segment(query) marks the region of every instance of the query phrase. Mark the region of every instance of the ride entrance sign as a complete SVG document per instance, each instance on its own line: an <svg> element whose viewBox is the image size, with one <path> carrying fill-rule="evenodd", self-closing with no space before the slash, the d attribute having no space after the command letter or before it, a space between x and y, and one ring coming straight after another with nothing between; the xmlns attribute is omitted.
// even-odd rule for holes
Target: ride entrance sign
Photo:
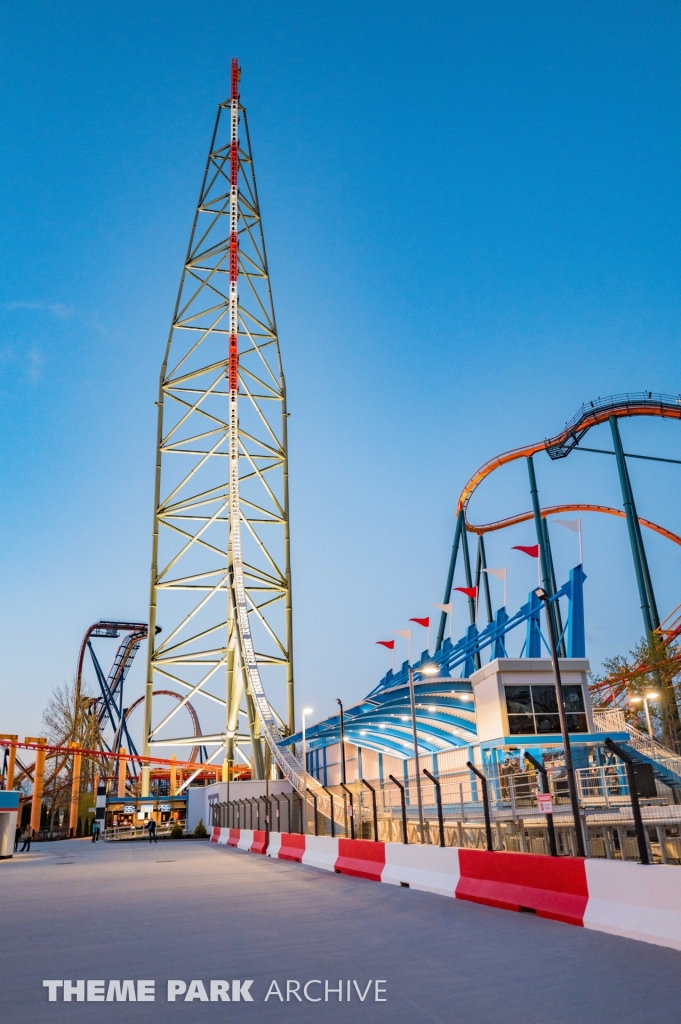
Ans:
<svg viewBox="0 0 681 1024"><path fill-rule="evenodd" d="M538 808L540 812L547 815L553 813L552 800L551 794L549 793L537 792L537 798Z"/></svg>

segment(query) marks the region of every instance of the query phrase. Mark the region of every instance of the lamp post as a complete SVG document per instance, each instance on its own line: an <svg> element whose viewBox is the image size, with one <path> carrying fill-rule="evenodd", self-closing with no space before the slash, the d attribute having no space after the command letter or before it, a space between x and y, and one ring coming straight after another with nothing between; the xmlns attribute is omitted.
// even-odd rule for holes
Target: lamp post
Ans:
<svg viewBox="0 0 681 1024"><path fill-rule="evenodd" d="M344 712L343 705L340 699L337 698L336 700L340 708L340 735L341 757L341 782L346 784L346 770L345 757L344 734Z"/></svg>
<svg viewBox="0 0 681 1024"><path fill-rule="evenodd" d="M306 717L313 712L313 709L306 707L301 711L302 721L302 756L303 766L304 788L304 792L307 792L306 744ZM305 812L304 831L306 833L306 814ZM306 797L304 797L304 805L306 808Z"/></svg>
<svg viewBox="0 0 681 1024"><path fill-rule="evenodd" d="M642 702L644 706L647 728L651 740L654 740L654 737L649 708L649 701L659 699L659 694L655 692L650 692L642 697L634 697L630 699L630 703L638 703Z"/></svg>
<svg viewBox="0 0 681 1024"><path fill-rule="evenodd" d="M418 747L414 682L414 669L410 664L408 668L409 678L409 688L415 767L420 842L424 843L424 821L421 782L421 777ZM418 671L425 675L435 675L439 672L437 666L432 664L421 667Z"/></svg>
<svg viewBox="0 0 681 1024"><path fill-rule="evenodd" d="M549 636L552 662L562 736L563 740L565 761L571 803L576 835L577 855L585 858L585 851L579 804L574 773L565 705L557 651L557 645L553 618L549 595L542 587L538 587L535 591L536 596L545 604L546 619Z"/></svg>

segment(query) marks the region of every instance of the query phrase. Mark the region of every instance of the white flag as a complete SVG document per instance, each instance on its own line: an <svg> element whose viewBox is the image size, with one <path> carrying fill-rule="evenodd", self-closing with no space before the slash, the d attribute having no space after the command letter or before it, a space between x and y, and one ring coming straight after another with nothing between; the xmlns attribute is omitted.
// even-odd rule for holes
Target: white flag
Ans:
<svg viewBox="0 0 681 1024"><path fill-rule="evenodd" d="M504 585L504 608L507 604L507 567L501 568L487 568L480 570L483 572L493 576L503 581Z"/></svg>
<svg viewBox="0 0 681 1024"><path fill-rule="evenodd" d="M561 519L552 519L550 523L554 524L561 525L573 532L578 533L580 532L581 522L580 518L571 520Z"/></svg>
<svg viewBox="0 0 681 1024"><path fill-rule="evenodd" d="M507 568L485 568L480 571L490 574L499 579L506 580L507 574Z"/></svg>
<svg viewBox="0 0 681 1024"><path fill-rule="evenodd" d="M397 635L399 635L410 641L412 633L411 629L407 630L401 631L392 631Z"/></svg>
<svg viewBox="0 0 681 1024"><path fill-rule="evenodd" d="M552 519L551 522L564 527L573 532L577 533L579 538L579 548L580 566L583 562L583 550L582 543L581 518L579 517L573 520L561 519Z"/></svg>
<svg viewBox="0 0 681 1024"><path fill-rule="evenodd" d="M447 604L434 604L431 606L447 614L452 614L453 609L452 602Z"/></svg>

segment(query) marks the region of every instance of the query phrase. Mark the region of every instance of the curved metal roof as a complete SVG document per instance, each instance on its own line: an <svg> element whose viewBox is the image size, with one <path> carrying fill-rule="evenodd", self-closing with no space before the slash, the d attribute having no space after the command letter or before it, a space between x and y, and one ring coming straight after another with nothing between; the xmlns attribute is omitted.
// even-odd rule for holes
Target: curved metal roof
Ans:
<svg viewBox="0 0 681 1024"><path fill-rule="evenodd" d="M435 753L448 748L465 745L475 740L476 732L472 686L467 679L428 676L416 679L414 685L418 747L419 754ZM408 683L399 685L373 693L355 706L343 710L345 739L358 746L405 759L414 757L414 748ZM306 744L309 752L340 742L340 713L306 729ZM289 744L302 741L302 732L285 740Z"/></svg>

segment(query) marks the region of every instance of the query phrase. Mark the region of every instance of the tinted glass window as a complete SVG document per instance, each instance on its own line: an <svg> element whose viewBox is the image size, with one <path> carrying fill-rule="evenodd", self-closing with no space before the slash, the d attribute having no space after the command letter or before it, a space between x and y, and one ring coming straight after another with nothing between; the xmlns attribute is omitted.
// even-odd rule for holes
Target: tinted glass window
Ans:
<svg viewBox="0 0 681 1024"><path fill-rule="evenodd" d="M537 714L536 717L537 733L560 733L560 719L558 714Z"/></svg>
<svg viewBox="0 0 681 1024"><path fill-rule="evenodd" d="M568 712L581 712L585 711L582 688L580 685L568 685L563 687L565 705Z"/></svg>
<svg viewBox="0 0 681 1024"><path fill-rule="evenodd" d="M549 685L547 686L532 686L532 697L534 706L534 710L537 715L544 712L557 714L558 710L555 685ZM573 710L582 710L576 708Z"/></svg>
<svg viewBox="0 0 681 1024"><path fill-rule="evenodd" d="M531 715L509 714L509 729L511 735L535 734L535 728L534 717Z"/></svg>
<svg viewBox="0 0 681 1024"><path fill-rule="evenodd" d="M586 714L567 714L568 732L587 732L587 721Z"/></svg>
<svg viewBox="0 0 681 1024"><path fill-rule="evenodd" d="M509 715L516 714L532 714L532 709L529 686L505 686L507 711Z"/></svg>

